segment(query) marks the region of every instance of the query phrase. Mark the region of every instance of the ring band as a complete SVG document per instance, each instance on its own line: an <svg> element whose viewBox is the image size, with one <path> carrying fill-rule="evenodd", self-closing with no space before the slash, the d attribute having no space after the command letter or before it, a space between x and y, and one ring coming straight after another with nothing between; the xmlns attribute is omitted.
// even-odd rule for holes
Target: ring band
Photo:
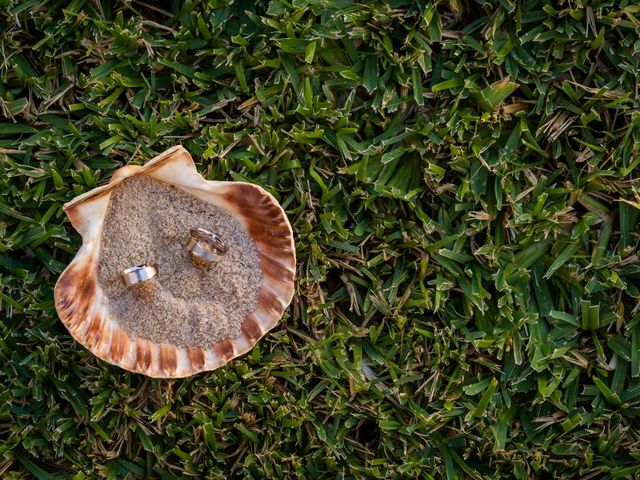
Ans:
<svg viewBox="0 0 640 480"><path fill-rule="evenodd" d="M228 252L228 248L217 234L201 228L190 229L190 237L187 242L187 248L192 259L197 265L204 266L209 265L220 260L224 254Z"/></svg>
<svg viewBox="0 0 640 480"><path fill-rule="evenodd" d="M195 228L190 230L190 238L188 248L196 242L203 242L207 245L212 249L215 250L218 255L222 255L228 252L228 248L219 236L215 233L202 228Z"/></svg>
<svg viewBox="0 0 640 480"><path fill-rule="evenodd" d="M127 269L122 273L122 277L125 285L130 286L136 285L136 284L147 281L153 278L157 275L157 271L156 267L152 266L143 265L139 265Z"/></svg>
<svg viewBox="0 0 640 480"><path fill-rule="evenodd" d="M200 243L196 243L191 247L190 252L192 256L197 257L207 263L212 263L220 259L220 255L217 254L205 247Z"/></svg>

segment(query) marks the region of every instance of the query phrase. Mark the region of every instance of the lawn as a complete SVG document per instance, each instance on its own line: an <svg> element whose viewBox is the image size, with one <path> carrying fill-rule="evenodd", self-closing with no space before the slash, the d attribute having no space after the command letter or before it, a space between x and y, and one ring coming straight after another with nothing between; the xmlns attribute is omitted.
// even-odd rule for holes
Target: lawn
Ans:
<svg viewBox="0 0 640 480"><path fill-rule="evenodd" d="M517 478L640 478L640 7L635 0L496 0L474 1L220 0L175 2L83 0L0 0L0 479L346 478ZM188 148L206 179L251 181L269 190L285 208L294 230L298 262L295 296L279 325L244 356L215 371L180 380L154 380L105 364L75 342L55 315L52 285L82 243L61 209L64 202L105 182L124 164L140 164L177 143Z"/></svg>

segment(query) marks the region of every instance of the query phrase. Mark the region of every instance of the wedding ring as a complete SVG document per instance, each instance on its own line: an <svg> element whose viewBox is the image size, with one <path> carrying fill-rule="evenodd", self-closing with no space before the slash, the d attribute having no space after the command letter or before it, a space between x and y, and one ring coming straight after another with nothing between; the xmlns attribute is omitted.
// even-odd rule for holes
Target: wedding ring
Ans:
<svg viewBox="0 0 640 480"><path fill-rule="evenodd" d="M193 261L196 265L203 266L209 265L220 260L223 255L227 253L228 247L217 234L201 228L195 228L190 230L190 235L186 246Z"/></svg>
<svg viewBox="0 0 640 480"><path fill-rule="evenodd" d="M153 266L142 265L138 265L127 269L122 273L122 277L125 284L130 287L140 283L145 282L154 278L157 274L157 269Z"/></svg>

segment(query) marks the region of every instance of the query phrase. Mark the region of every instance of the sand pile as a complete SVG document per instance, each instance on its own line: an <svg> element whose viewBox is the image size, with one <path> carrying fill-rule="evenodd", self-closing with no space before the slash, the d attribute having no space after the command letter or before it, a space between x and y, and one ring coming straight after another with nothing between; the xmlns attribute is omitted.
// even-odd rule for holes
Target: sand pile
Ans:
<svg viewBox="0 0 640 480"><path fill-rule="evenodd" d="M133 337L141 337L157 343L169 343L179 346L207 346L219 340L240 335L242 322L248 314L255 310L262 277L259 258L253 241L239 221L223 209L212 205L172 186L144 176L125 179L113 192L105 221L100 251L98 281L107 297L111 316ZM196 267L190 259L185 247L190 228L200 227L217 233L230 249L222 260L208 269ZM121 280L122 271L138 264L156 265L158 270L156 293L141 300Z"/></svg>

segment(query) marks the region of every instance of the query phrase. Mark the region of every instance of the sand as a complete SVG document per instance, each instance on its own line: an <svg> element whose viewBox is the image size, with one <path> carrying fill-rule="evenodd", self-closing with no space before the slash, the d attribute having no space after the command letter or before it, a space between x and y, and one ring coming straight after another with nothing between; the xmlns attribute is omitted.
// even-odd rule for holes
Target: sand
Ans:
<svg viewBox="0 0 640 480"><path fill-rule="evenodd" d="M224 209L212 205L170 185L143 176L124 179L113 191L102 234L99 263L98 281L107 299L109 314L132 338L140 337L158 343L169 343L179 346L209 346L219 340L238 337L241 333L241 324L247 315L256 309L258 292L262 281L262 273L255 244L240 222ZM191 260L185 248L190 229L200 227L217 233L230 248L223 259L210 268L196 267ZM137 295L122 281L121 272L138 264L157 265L158 272L151 295Z"/></svg>

